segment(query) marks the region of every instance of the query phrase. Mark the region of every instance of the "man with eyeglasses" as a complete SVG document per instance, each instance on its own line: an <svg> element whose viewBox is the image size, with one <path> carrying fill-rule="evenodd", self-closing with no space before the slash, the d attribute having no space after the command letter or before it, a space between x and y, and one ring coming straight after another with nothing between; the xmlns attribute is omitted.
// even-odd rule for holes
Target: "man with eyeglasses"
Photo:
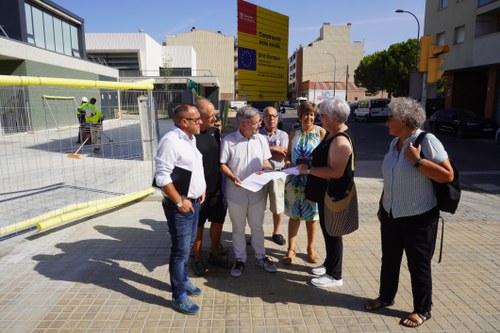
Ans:
<svg viewBox="0 0 500 333"><path fill-rule="evenodd" d="M156 183L162 190L164 197L162 204L167 221L171 242L171 251L169 263L170 281L172 292L174 308L186 314L195 314L200 308L187 296L197 296L201 294L201 290L190 281L187 274L190 250L194 242L197 228L200 205L204 202L206 186L203 165L203 156L197 148L195 135L199 134L202 120L198 111L195 106L187 104L181 104L174 109L174 125L170 131L162 137L158 145L156 159L156 166L155 179Z"/></svg>
<svg viewBox="0 0 500 333"><path fill-rule="evenodd" d="M245 228L247 221L251 230L251 243L255 253L256 265L271 273L276 273L276 265L265 255L263 223L265 207L264 193L262 189L254 193L241 187L241 181L253 173L259 171L273 169L269 160L272 157L267 139L262 135L258 133L260 125L260 114L258 110L248 105L239 109L236 114L236 118L239 128L222 139L220 160L221 170L227 178L226 187L226 194L228 209L232 225L232 239L236 262L233 266L230 273L232 277L240 277L243 272L247 257L246 251Z"/></svg>
<svg viewBox="0 0 500 333"><path fill-rule="evenodd" d="M227 210L222 189L222 177L219 162L221 137L219 128L216 124L216 111L214 105L207 99L200 99L195 105L200 113L203 122L200 126L200 132L196 137L196 143L198 150L202 153L205 179L207 185L205 202L201 206L198 221L198 225L196 237L193 247L193 252L194 256L192 265L194 273L199 276L205 275L206 270L201 251L204 229L205 220L210 220L210 230L211 248L208 258L208 262L213 265L224 268L229 268L227 257L221 242L222 230Z"/></svg>
<svg viewBox="0 0 500 333"><path fill-rule="evenodd" d="M285 165L285 158L287 154L289 137L287 133L278 129L278 112L274 107L268 106L263 111L263 119L264 125L260 130L260 134L264 135L268 141L272 158L269 160L274 170L279 171L283 169ZM272 240L277 244L282 246L286 244L286 241L280 233L282 214L284 211L284 192L285 178L281 178L271 181L264 186L264 199L266 203L269 196L270 209L273 215L273 229Z"/></svg>

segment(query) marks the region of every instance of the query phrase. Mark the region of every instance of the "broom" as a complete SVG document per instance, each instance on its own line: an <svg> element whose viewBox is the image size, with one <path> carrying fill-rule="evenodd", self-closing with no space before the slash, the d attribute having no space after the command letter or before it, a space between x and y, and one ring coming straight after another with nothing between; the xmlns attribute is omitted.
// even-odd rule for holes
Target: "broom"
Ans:
<svg viewBox="0 0 500 333"><path fill-rule="evenodd" d="M72 154L71 153L66 156L70 158L74 158L78 159L82 158L82 156L78 154L78 153L85 144L88 141L89 137L87 137L75 152L76 153Z"/></svg>

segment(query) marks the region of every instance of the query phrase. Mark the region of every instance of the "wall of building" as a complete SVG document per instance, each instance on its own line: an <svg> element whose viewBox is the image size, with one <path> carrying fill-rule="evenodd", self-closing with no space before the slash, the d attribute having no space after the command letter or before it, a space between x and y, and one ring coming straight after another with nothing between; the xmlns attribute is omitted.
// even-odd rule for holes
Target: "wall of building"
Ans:
<svg viewBox="0 0 500 333"><path fill-rule="evenodd" d="M187 33L175 36L166 36L166 46L192 46L196 53L196 62L198 70L201 72L208 70L212 73L212 75L217 77L220 83L220 91L221 99L233 100L235 87L234 82L234 72L235 68L234 59L234 44L235 40L233 36L227 36L220 33L216 33L204 30L195 29Z"/></svg>
<svg viewBox="0 0 500 333"><path fill-rule="evenodd" d="M352 81L354 71L358 66L364 55L364 44L361 42L351 42L351 25L339 26L334 26L327 23L324 23L320 30L320 35L318 39L307 46L300 48L296 53L296 77L299 87L301 82L307 81L318 82L334 82L345 82L347 73Z"/></svg>
<svg viewBox="0 0 500 333"><path fill-rule="evenodd" d="M499 86L497 75L500 65L500 32L498 28L498 13L500 9L500 1L494 1L478 8L478 1L447 1L447 8L439 8L437 1L427 0L425 17L424 34L432 36L435 44L437 43L437 35L444 36L444 43L450 47L450 52L439 57L446 60L441 69L445 70L448 77L445 106L472 110L489 118L500 119ZM464 37L463 41L456 42L456 29L464 26ZM492 20L497 22L490 26L484 23Z"/></svg>
<svg viewBox="0 0 500 333"><path fill-rule="evenodd" d="M137 53L138 61L140 70L144 76L159 76L159 69L162 65L162 46L153 39L146 33L138 32L140 33L87 33L85 37L88 54L111 53Z"/></svg>

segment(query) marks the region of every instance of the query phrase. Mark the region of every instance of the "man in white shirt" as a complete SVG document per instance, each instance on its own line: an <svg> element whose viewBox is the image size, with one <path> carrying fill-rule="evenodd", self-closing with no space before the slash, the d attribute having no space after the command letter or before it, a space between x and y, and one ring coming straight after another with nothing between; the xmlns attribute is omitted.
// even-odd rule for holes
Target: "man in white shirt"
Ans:
<svg viewBox="0 0 500 333"><path fill-rule="evenodd" d="M195 240L200 204L204 201L206 185L202 160L202 155L196 147L196 135L200 133L200 126L202 122L199 112L193 105L181 104L174 109L174 127L159 141L156 158L156 169L155 176L156 184L162 189L164 196L162 205L165 213L171 238L171 252L169 264L170 279L173 298L173 306L180 311L187 314L195 314L200 309L187 295L196 296L201 294L201 290L190 281L187 274L190 250Z"/></svg>
<svg viewBox="0 0 500 333"><path fill-rule="evenodd" d="M222 139L220 160L222 173L227 177L226 188L226 196L230 218L232 223L232 238L236 261L231 270L230 275L237 278L242 275L247 256L246 252L245 229L247 219L251 230L252 244L255 254L257 265L267 271L272 273L276 272L276 268L272 261L265 255L263 224L265 205L264 194L263 190L252 192L241 187L241 181L253 173L262 170L272 170L272 166L268 160L271 156L267 139L258 133L260 125L260 115L257 109L247 106L239 109L236 116L239 128Z"/></svg>
<svg viewBox="0 0 500 333"><path fill-rule="evenodd" d="M264 125L260 130L260 134L264 135L267 139L269 144L272 157L270 162L274 170L279 171L283 169L285 165L285 158L288 152L288 146L289 138L287 133L278 128L278 112L274 107L270 106L263 109L263 119ZM285 245L286 241L280 232L282 216L284 211L284 199L285 177L270 181L264 188L264 196L266 201L269 196L270 209L273 215L273 222L274 226L273 230L272 239L278 245Z"/></svg>

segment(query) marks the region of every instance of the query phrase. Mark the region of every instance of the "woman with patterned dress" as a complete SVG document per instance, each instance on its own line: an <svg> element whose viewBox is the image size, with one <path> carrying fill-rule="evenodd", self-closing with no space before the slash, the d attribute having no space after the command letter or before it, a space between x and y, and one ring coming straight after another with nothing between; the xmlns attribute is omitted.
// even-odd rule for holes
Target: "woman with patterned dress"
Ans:
<svg viewBox="0 0 500 333"><path fill-rule="evenodd" d="M318 219L318 208L316 203L306 199L304 191L307 179L307 175L287 176L285 188L285 214L290 218L288 229L289 245L287 254L283 259L285 264L292 264L296 255L295 249L295 245L301 220L306 221L307 241L307 258L309 262L315 263L319 260L314 247L314 242L316 226L316 222ZM290 136L286 167L294 166L302 163L306 163L310 160L312 152L315 148L322 140L326 132L323 128L314 124L314 120L317 112L317 108L315 104L308 102L304 102L300 104L297 112L301 127L291 131Z"/></svg>

